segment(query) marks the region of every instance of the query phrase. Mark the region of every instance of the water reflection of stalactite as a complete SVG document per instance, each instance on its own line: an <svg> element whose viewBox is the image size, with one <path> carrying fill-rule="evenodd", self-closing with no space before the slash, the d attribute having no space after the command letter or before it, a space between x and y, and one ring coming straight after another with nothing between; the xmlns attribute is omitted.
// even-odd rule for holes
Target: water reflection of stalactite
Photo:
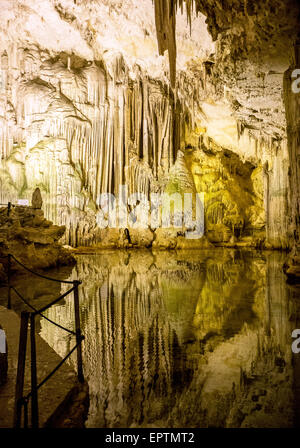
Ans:
<svg viewBox="0 0 300 448"><path fill-rule="evenodd" d="M150 421L159 415L164 416L172 402L172 392L181 388L186 382L189 376L184 366L178 337L168 318L168 314L159 283L157 274L151 279L147 279L144 273L135 272L129 264L127 271L119 267L102 268L101 273L97 272L93 283L89 283L87 288L82 288L82 300L81 315L86 339L84 351L85 371L90 386L91 400L90 418L88 424L92 426L112 426L140 424L145 420ZM68 302L62 307L58 306L49 311L52 317L69 320L73 312L72 303ZM57 334L51 334L45 321L42 331L47 340L63 355L64 353ZM81 275L88 272L87 266L84 262L80 265ZM165 402L161 400L165 396Z"/></svg>
<svg viewBox="0 0 300 448"><path fill-rule="evenodd" d="M81 291L81 321L86 339L84 345L84 368L90 390L90 409L87 425L91 427L119 427L155 425L185 427L198 426L269 426L274 423L289 426L293 416L292 389L293 376L290 343L290 336L294 306L287 291L279 254L255 254L224 251L209 253L202 251L176 254L162 253L104 253L99 256L81 256L72 276L83 279ZM63 356L73 343L43 321L41 335ZM49 317L63 324L73 325L73 302L67 301L62 305L49 309ZM76 365L76 355L71 361ZM280 412L284 405L285 413Z"/></svg>
<svg viewBox="0 0 300 448"><path fill-rule="evenodd" d="M232 336L240 331L245 322L249 323L255 319L255 314L252 308L254 300L257 283L251 264L246 260L240 257L235 253L228 252L226 256L219 259L209 258L206 263L206 279L198 300L194 321L198 338L203 341L204 346L211 338L218 338L219 342Z"/></svg>
<svg viewBox="0 0 300 448"><path fill-rule="evenodd" d="M171 385L176 382L176 375L178 375L178 366L172 363L174 347L178 353L178 344L176 334L172 329L165 318L165 312L163 303L157 287L139 284L134 274L129 280L127 287L121 291L116 292L109 276L99 292L98 309L95 318L99 327L98 344L101 348L97 373L92 369L89 362L86 366L86 373L90 379L89 383L96 398L97 408L89 414L94 416L89 424L94 425L113 426L139 424L151 418L152 404L163 396L170 396L172 389ZM95 334L86 334L88 340L95 338Z"/></svg>

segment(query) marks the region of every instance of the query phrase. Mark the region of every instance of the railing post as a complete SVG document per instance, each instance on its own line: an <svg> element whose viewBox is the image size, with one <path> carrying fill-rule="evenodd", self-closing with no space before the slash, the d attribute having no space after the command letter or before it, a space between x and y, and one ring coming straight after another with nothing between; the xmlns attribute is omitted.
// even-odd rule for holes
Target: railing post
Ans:
<svg viewBox="0 0 300 448"><path fill-rule="evenodd" d="M39 424L38 413L38 401L37 378L37 373L36 356L35 323L35 313L30 313L30 320L31 350L31 424L32 428L38 428Z"/></svg>
<svg viewBox="0 0 300 448"><path fill-rule="evenodd" d="M80 283L78 280L74 280L76 281L73 281L74 289L74 303L75 317L76 339L76 343L78 344L77 351L77 370L78 378L79 382L83 383L84 381L83 369L82 360L82 339L80 321L79 297L79 295L78 288Z"/></svg>
<svg viewBox="0 0 300 448"><path fill-rule="evenodd" d="M21 317L19 344L18 358L17 373L15 395L14 419L13 426L16 428L20 428L21 424L22 408L22 401L24 384L25 368L27 341L28 328L29 312L23 311L22 310Z"/></svg>
<svg viewBox="0 0 300 448"><path fill-rule="evenodd" d="M27 429L28 427L28 400L27 398L24 402L24 429Z"/></svg>
<svg viewBox="0 0 300 448"><path fill-rule="evenodd" d="M12 255L8 254L8 271L7 275L8 281L8 297L7 308L10 309L11 309L11 256Z"/></svg>

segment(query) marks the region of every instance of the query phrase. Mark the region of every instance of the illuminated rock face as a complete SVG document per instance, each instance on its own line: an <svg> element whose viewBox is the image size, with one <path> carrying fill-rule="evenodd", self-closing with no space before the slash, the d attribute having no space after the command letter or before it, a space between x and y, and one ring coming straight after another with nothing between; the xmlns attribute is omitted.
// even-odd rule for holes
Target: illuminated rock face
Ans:
<svg viewBox="0 0 300 448"><path fill-rule="evenodd" d="M284 84L284 93L287 116L288 132L288 145L290 160L290 170L291 200L291 229L293 232L295 243L292 253L287 263L285 271L289 277L294 281L300 278L300 232L299 228L300 218L300 189L299 185L300 171L299 163L300 147L300 92L296 94L290 90L290 85L293 80L292 74L294 69L300 65L300 40L295 49L295 58L294 65L285 73Z"/></svg>
<svg viewBox="0 0 300 448"><path fill-rule="evenodd" d="M268 247L286 247L291 245L293 229L288 216L292 214L289 202L289 171L291 156L288 147L282 88L283 73L288 67L296 15L293 0L287 13L281 11L284 2L277 0L261 7L249 4L243 12L239 1L224 1L224 11L219 10L214 2L176 2L177 7L186 3L190 25L186 20L186 14L170 10L170 23L163 23L161 12L169 2L155 1L155 11L152 0L52 1L48 0L19 2L2 0L0 43L1 68L0 91L0 202L15 201L19 198L29 198L37 186L41 190L45 215L56 224L67 226L63 242L75 246L99 244L116 237L99 230L96 223L97 199L102 192L118 193L120 184L127 184L131 192L164 192L174 177L185 185L187 176L194 192L205 185L209 206L213 205L216 216L207 215L208 229L213 239L227 244L232 238L249 237L254 246L266 238ZM225 182L220 173L220 153L237 153L236 165L240 167L246 162L252 164L240 185L232 189L230 182L236 183L239 179L226 168L228 178ZM209 157L210 173L199 179L207 168L208 158L202 163L198 156L204 146L213 152L213 160ZM184 154L184 170L177 166L179 152ZM221 196L219 208L212 199L215 194ZM199 18L190 9L196 3ZM220 227L221 215L228 218ZM162 55L165 49L169 50L170 68L167 54ZM148 231L147 242L136 245L147 245L151 237ZM176 22L176 37L173 30Z"/></svg>
<svg viewBox="0 0 300 448"><path fill-rule="evenodd" d="M12 207L9 213L7 208L0 209L0 254L4 256L11 254L28 267L33 269L38 268L48 268L70 264L74 264L75 260L68 250L61 247L58 241L63 236L65 229L63 226L56 226L45 218L42 210L31 207ZM22 267L21 267L12 260L12 269L25 273Z"/></svg>
<svg viewBox="0 0 300 448"><path fill-rule="evenodd" d="M209 113L207 134L214 137L215 142L225 144L230 149L234 147L249 160L259 160L265 168L266 179L264 188L266 219L267 245L278 248L293 245L296 253L299 254L299 165L296 160L299 154L299 112L299 93L292 92L291 70L299 67L300 60L299 49L299 41L294 55L294 45L299 34L299 3L294 0L268 0L263 3L248 1L224 0L220 6L213 1L187 0L166 1L154 0L158 24L162 23L162 13L171 8L170 20L165 24L164 34L158 32L158 37L161 47L168 49L170 58L170 77L174 79L174 63L175 57L173 39L174 34L173 29L176 25L175 15L178 8L185 9L188 19L192 22L193 8L205 15L208 29L216 43L215 58L209 61L208 68L213 77L219 100L224 96L225 103L230 104L233 115L228 114L223 102L202 105L203 112ZM285 72L285 88L283 92L283 76ZM290 262L293 266L298 255ZM237 136L235 123L238 119ZM298 268L290 267L294 273ZM286 72L290 65L291 69Z"/></svg>
<svg viewBox="0 0 300 448"><path fill-rule="evenodd" d="M212 243L233 243L244 236L244 241L258 246L264 242L266 218L264 209L263 198L264 193L263 182L264 175L262 167L255 168L251 163L242 163L239 157L232 152L219 150L206 146L202 142L202 149L194 150L187 150L186 156L187 164L191 170L197 191L205 192L205 225L207 236Z"/></svg>
<svg viewBox="0 0 300 448"><path fill-rule="evenodd" d="M176 157L173 139L174 113L172 106L173 99L164 90L160 82L144 80L137 69L138 81L132 81L125 72L127 69L121 56L114 61L114 79L109 79L109 74L106 68L92 64L86 67L87 61L82 61L82 67L77 69L71 64L73 72L63 66L63 57L54 63L49 61L42 64L45 71L47 86L42 86L44 105L43 110L33 110L40 107L40 80L31 80L26 83L22 94L24 109L40 116L40 120L35 120L28 125L27 132L31 135L26 141L26 147L18 146L10 149L2 164L2 202L5 198L15 201L17 197L25 196L39 185L45 200L44 208L46 213L57 222L66 224L67 230L66 242L73 244L81 244L91 236L85 237L86 226L89 234L95 224L95 212L97 199L102 192L115 193L119 191L119 185L127 183L132 191L149 192L150 184L168 172Z"/></svg>

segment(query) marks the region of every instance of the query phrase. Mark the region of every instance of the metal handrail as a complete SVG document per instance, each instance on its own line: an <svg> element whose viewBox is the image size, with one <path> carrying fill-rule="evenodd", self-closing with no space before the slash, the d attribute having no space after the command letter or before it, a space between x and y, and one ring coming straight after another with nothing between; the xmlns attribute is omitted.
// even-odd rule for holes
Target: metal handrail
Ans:
<svg viewBox="0 0 300 448"><path fill-rule="evenodd" d="M28 427L28 402L31 397L31 428L38 428L39 424L38 411L38 391L55 373L65 362L76 349L77 351L77 374L79 382L83 383L84 379L82 361L82 342L85 338L81 333L78 288L82 282L78 280L71 281L67 281L51 278L38 273L30 269L18 260L11 254L0 256L0 258L8 258L8 300L7 307L11 309L11 292L12 290L33 312L22 311L20 328L18 361L15 400L14 421L14 428L21 428L22 408L24 408L24 427ZM37 379L36 344L35 318L38 315L65 331L76 336L76 344L60 363L38 384ZM22 295L15 287L11 285L11 263L12 259L25 269L33 274L48 280L73 285L73 287L52 301L47 305L37 309L26 299ZM64 327L50 319L42 313L73 292L74 299L75 324L76 330L75 332ZM29 324L30 317L31 360L31 391L25 396L23 395L25 371L27 339Z"/></svg>
<svg viewBox="0 0 300 448"><path fill-rule="evenodd" d="M13 290L18 296L27 306L33 310L35 315L40 315L40 316L56 326L61 329L73 335L77 334L71 330L68 329L53 321L46 316L42 314L40 310L38 310L27 301L19 292L15 287L11 287ZM62 295L57 299L53 302L47 306L42 309L45 310L49 308L55 303L56 303L75 290L72 288Z"/></svg>
<svg viewBox="0 0 300 448"><path fill-rule="evenodd" d="M60 283L69 284L73 284L73 281L69 281L57 279L52 278L36 272L26 266L18 260L16 258L14 255L10 254L11 258L22 267L26 270L34 275L47 280L56 282Z"/></svg>

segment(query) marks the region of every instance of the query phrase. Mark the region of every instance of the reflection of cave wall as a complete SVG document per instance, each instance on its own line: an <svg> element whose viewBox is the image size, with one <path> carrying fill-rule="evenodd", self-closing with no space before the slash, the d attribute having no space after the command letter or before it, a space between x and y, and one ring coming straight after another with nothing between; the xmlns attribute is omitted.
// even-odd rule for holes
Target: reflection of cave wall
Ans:
<svg viewBox="0 0 300 448"><path fill-rule="evenodd" d="M142 253L130 257L127 253L104 255L100 258L89 257L77 264L78 274L83 280L81 317L86 338L85 347L85 371L90 384L91 402L89 426L113 426L139 424L145 419L152 420L165 414L169 406L169 402L161 403L161 397L166 394L171 397L173 387L181 390L184 378L189 382L189 374L183 369L180 344L189 336L194 304L188 295L181 305L178 301L187 282L191 284L191 290L196 302L202 281L198 279L199 269L196 265L194 271L185 273L177 263L169 263L167 271L160 276L159 271L166 258L158 256L158 261L149 253ZM63 335L59 330L53 329L45 320L42 324L42 335L62 356L68 348L73 346L68 337L63 345ZM74 310L71 301L65 305L52 308L47 316L61 323L65 322L69 327ZM176 282L177 286L170 290L166 285L167 280ZM145 269L150 269L153 275L148 281ZM184 276L180 280L180 272Z"/></svg>
<svg viewBox="0 0 300 448"><path fill-rule="evenodd" d="M252 256L246 253L219 251L214 255L207 252L198 253L182 251L171 257L163 253L106 253L99 256L84 256L79 258L73 275L82 279L81 296L81 317L86 338L84 345L84 365L90 388L91 400L88 426L158 425L179 427L224 426L292 426L294 417L292 357L290 335L295 317L294 300L290 297L281 268L282 258L277 254ZM41 336L63 356L73 343L44 320L41 329ZM71 302L50 309L47 316L62 324L71 325L73 313ZM76 365L76 355L71 361Z"/></svg>

